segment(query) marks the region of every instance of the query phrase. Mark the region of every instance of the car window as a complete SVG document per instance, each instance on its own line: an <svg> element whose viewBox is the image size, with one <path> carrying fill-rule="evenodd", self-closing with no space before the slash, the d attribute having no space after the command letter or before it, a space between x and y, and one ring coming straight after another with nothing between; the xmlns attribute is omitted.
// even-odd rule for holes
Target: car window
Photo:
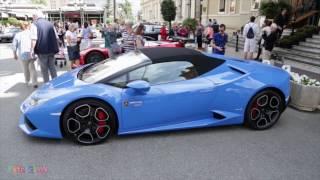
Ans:
<svg viewBox="0 0 320 180"><path fill-rule="evenodd" d="M179 81L184 80L186 80L194 78L198 76L198 74L194 66L194 65L189 62L185 61L175 61L173 62L167 62L159 63L148 65L130 72L116 78L108 82L108 84L118 87L122 87L121 88L125 87L127 83L137 80L144 80L148 82L152 85Z"/></svg>

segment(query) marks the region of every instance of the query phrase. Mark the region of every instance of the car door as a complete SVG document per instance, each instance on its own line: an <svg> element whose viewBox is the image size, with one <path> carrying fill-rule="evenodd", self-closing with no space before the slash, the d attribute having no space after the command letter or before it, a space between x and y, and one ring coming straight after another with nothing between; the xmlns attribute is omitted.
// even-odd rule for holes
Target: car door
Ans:
<svg viewBox="0 0 320 180"><path fill-rule="evenodd" d="M136 92L132 89L124 88L122 95L122 99L123 103L122 108L122 130L127 132L134 131L138 131L142 129L158 128L162 126L174 125L176 124L204 119L212 117L210 110L210 106L213 95L213 83L207 79L199 77L195 69L191 63L186 61L176 61L172 62L166 62L149 65L136 70L126 75L130 82L131 81L138 79L144 80L150 83L151 86L149 91L142 93Z"/></svg>

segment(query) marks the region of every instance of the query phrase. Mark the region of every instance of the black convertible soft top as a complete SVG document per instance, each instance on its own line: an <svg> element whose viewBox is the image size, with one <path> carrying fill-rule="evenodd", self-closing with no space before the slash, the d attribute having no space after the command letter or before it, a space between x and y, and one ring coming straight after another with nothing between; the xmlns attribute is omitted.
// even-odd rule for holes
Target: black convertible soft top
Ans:
<svg viewBox="0 0 320 180"><path fill-rule="evenodd" d="M225 62L225 60L214 58L206 55L198 51L186 48L158 47L160 48L144 48L140 50L143 54L147 56L153 63L158 63L174 61L187 61L193 64L197 70L197 71L200 75L210 71L215 68L219 66Z"/></svg>

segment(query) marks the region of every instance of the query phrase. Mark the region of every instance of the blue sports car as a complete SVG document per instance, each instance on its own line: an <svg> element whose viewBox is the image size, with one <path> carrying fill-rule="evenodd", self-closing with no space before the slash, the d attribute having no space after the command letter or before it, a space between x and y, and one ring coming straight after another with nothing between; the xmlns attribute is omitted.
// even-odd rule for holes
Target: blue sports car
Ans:
<svg viewBox="0 0 320 180"><path fill-rule="evenodd" d="M282 69L251 61L245 61L212 54L205 54L194 50L182 48L147 48L121 55L113 59L109 59L95 64L89 64L64 74L43 85L26 99L21 106L22 115L20 119L19 126L25 133L31 136L54 138L61 138L66 137L80 144L95 144L105 141L110 135L115 134L119 135L205 127L244 124L253 129L262 130L270 128L277 122L289 101L290 89L289 83L290 77L288 73Z"/></svg>

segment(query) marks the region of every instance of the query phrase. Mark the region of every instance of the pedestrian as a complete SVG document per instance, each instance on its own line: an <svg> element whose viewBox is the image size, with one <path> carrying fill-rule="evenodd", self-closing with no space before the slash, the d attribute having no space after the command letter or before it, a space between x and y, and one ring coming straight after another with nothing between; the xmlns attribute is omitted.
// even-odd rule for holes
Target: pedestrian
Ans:
<svg viewBox="0 0 320 180"><path fill-rule="evenodd" d="M213 51L213 53L218 54L224 55L225 53L225 46L228 41L228 35L225 33L226 27L224 24L220 24L219 27L219 32L215 34L214 35L212 47Z"/></svg>
<svg viewBox="0 0 320 180"><path fill-rule="evenodd" d="M28 86L29 84L30 78L31 76L31 84L34 88L38 88L37 81L37 73L36 71L34 61L35 63L35 57L31 55L32 50L31 41L31 37L30 26L29 22L25 21L20 22L20 27L22 31L16 34L13 41L13 46L14 58L15 60L19 59L22 65L24 73L25 82Z"/></svg>
<svg viewBox="0 0 320 180"><path fill-rule="evenodd" d="M211 39L212 40L214 36L214 32L212 26L210 26L208 25L205 30L204 33L205 39L206 37L206 43L208 47L211 43Z"/></svg>
<svg viewBox="0 0 320 180"><path fill-rule="evenodd" d="M48 82L49 80L49 71L52 79L56 77L57 76L57 72L55 66L55 60L54 55L59 52L58 41L58 36L56 31L52 23L43 18L42 17L42 13L37 13L33 15L33 23L31 27L32 50L31 55L37 54L44 82Z"/></svg>
<svg viewBox="0 0 320 180"><path fill-rule="evenodd" d="M132 27L133 25L134 24L130 21L125 23L125 30L122 34L123 40L122 46L124 54L125 53L135 50L136 37Z"/></svg>
<svg viewBox="0 0 320 180"><path fill-rule="evenodd" d="M58 27L58 31L57 31L59 39L60 47L63 47L64 49L65 45L65 41L64 40L65 36L65 32L66 32L63 26L63 23L59 22Z"/></svg>
<svg viewBox="0 0 320 180"><path fill-rule="evenodd" d="M213 27L212 26L213 24L212 19L209 19L208 22L207 26Z"/></svg>
<svg viewBox="0 0 320 180"><path fill-rule="evenodd" d="M198 21L198 24L196 28L196 40L198 45L198 49L202 49L202 43L204 28L200 21Z"/></svg>
<svg viewBox="0 0 320 180"><path fill-rule="evenodd" d="M90 28L88 23L86 22L84 22L83 27L81 30L81 49L85 49L90 48L92 44L93 34L92 29Z"/></svg>
<svg viewBox="0 0 320 180"><path fill-rule="evenodd" d="M79 60L80 58L80 53L78 43L78 37L76 25L73 23L71 24L70 24L68 29L69 29L66 33L66 40L68 55L69 59L71 62L71 68L75 68L79 66L80 64Z"/></svg>
<svg viewBox="0 0 320 180"><path fill-rule="evenodd" d="M212 26L214 33L218 33L219 31L219 25L216 19L213 19Z"/></svg>
<svg viewBox="0 0 320 180"><path fill-rule="evenodd" d="M275 18L274 23L276 23L278 27L278 34L280 39L281 36L283 31L287 26L289 22L289 17L287 9L283 8L285 9L282 9L280 14L278 14Z"/></svg>
<svg viewBox="0 0 320 180"><path fill-rule="evenodd" d="M144 26L143 24L139 24L139 25L136 30L135 35L136 36L135 39L136 42L135 43L136 49L140 49L143 48L145 43L144 42L143 33L144 35Z"/></svg>
<svg viewBox="0 0 320 180"><path fill-rule="evenodd" d="M263 60L270 60L271 58L271 53L274 47L274 45L277 40L278 33L277 31L278 29L276 24L274 23L272 23L270 28L271 30L269 34L268 34L267 30L263 30L263 34L262 37L264 40L263 58ZM273 61L272 64L274 64Z"/></svg>
<svg viewBox="0 0 320 180"><path fill-rule="evenodd" d="M244 52L244 59L248 59L252 60L253 58L253 53L255 52L257 41L256 43L256 38L259 33L259 28L257 24L255 22L255 17L251 15L249 23L246 24L243 31L243 36L245 37Z"/></svg>
<svg viewBox="0 0 320 180"><path fill-rule="evenodd" d="M108 50L108 54L110 58L114 57L114 54L119 53L120 53L120 48L118 44L117 43L117 29L116 31L117 26L114 24L107 24L107 25L103 32L103 36L105 41L105 48L109 49Z"/></svg>
<svg viewBox="0 0 320 180"><path fill-rule="evenodd" d="M168 34L167 29L165 24L163 24L160 30L160 36L162 41L166 41L168 37Z"/></svg>
<svg viewBox="0 0 320 180"><path fill-rule="evenodd" d="M263 50L264 40L262 36L265 32L267 35L268 36L269 36L271 32L271 27L272 21L270 21L266 19L263 24L262 27L260 38L258 42L259 47L258 48L258 52L256 57L255 60L260 60L260 56Z"/></svg>

